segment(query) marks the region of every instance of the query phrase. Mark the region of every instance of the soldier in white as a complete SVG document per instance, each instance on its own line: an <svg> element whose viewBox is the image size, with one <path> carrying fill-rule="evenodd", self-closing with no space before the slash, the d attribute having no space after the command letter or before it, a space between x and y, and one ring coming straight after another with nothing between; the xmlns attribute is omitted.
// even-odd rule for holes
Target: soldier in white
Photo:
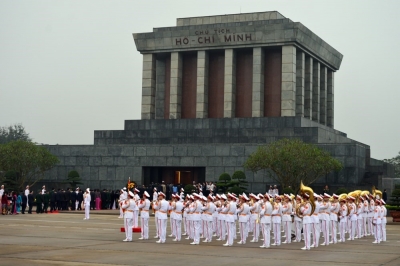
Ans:
<svg viewBox="0 0 400 266"><path fill-rule="evenodd" d="M319 198L321 201L322 197L319 195L314 193L315 202L315 209L311 216L311 222L312 220L311 227L312 227L311 230L313 236L312 241L313 242L310 247L313 248L317 248L319 244L320 234L320 227L319 214L320 204L318 201ZM303 218L303 222L304 224L304 220Z"/></svg>
<svg viewBox="0 0 400 266"><path fill-rule="evenodd" d="M381 240L381 225L382 221L381 217L382 213L379 200L378 198L375 202L375 207L373 221L374 231L375 241L371 243L375 244L379 244Z"/></svg>
<svg viewBox="0 0 400 266"><path fill-rule="evenodd" d="M387 220L386 215L387 217L387 211L386 206L385 208L386 202L382 199L380 200L381 206L381 218L382 216L381 225L381 241L386 242L386 228Z"/></svg>
<svg viewBox="0 0 400 266"><path fill-rule="evenodd" d="M274 195L274 190L272 185L271 185L268 191L268 193L273 199Z"/></svg>
<svg viewBox="0 0 400 266"><path fill-rule="evenodd" d="M340 208L339 215L340 221L339 225L340 239L339 238L338 242L345 242L345 234L347 226L348 219L347 218L348 214L348 210L345 199L341 199L340 202Z"/></svg>
<svg viewBox="0 0 400 266"><path fill-rule="evenodd" d="M75 210L78 210L79 201L78 198L79 191L79 187L77 187L75 191L75 195L76 193L75 198L76 198L75 203Z"/></svg>
<svg viewBox="0 0 400 266"><path fill-rule="evenodd" d="M173 213L170 214L174 216L175 226L174 230L175 234L175 239L172 240L174 241L181 241L181 234L182 236L181 230L182 216L183 204L180 200L180 196L179 195L175 195L176 202L175 203Z"/></svg>
<svg viewBox="0 0 400 266"><path fill-rule="evenodd" d="M218 235L219 237L219 230L218 215L217 207L220 203L219 199L220 197L217 193L216 196L211 196L213 197L213 201L215 208L215 209L212 216L213 216L213 236L217 237Z"/></svg>
<svg viewBox="0 0 400 266"><path fill-rule="evenodd" d="M193 239L194 235L193 223L192 219L192 215L190 211L190 210L193 206L194 202L194 198L192 195L188 195L188 200L186 204L184 209L184 213L186 213L186 228L187 238L184 239Z"/></svg>
<svg viewBox="0 0 400 266"><path fill-rule="evenodd" d="M168 212L169 212L170 220L170 224L171 234L167 236L169 237L175 237L176 239L175 224L175 217L174 213L176 200L175 194L172 194L171 199L169 202Z"/></svg>
<svg viewBox="0 0 400 266"><path fill-rule="evenodd" d="M279 195L275 195L273 209L271 216L272 216L272 224L274 236L274 240L276 241L270 245L279 246L281 243L281 225L282 211L281 198Z"/></svg>
<svg viewBox="0 0 400 266"><path fill-rule="evenodd" d="M193 242L189 244L194 245L198 245L200 242L201 219L201 211L202 205L200 201L201 197L201 196L196 193L193 194L195 200L191 206L190 209L191 220L192 222L194 231L193 232Z"/></svg>
<svg viewBox="0 0 400 266"><path fill-rule="evenodd" d="M356 229L357 221L357 217L356 213L357 209L356 208L356 204L354 203L355 199L354 197L350 196L348 196L349 208L349 214L351 226L350 227L349 237L348 240L354 240Z"/></svg>
<svg viewBox="0 0 400 266"><path fill-rule="evenodd" d="M281 242L284 244L291 243L291 233L292 221L291 216L293 209L292 205L290 202L290 197L288 194L284 194L284 202L282 205L282 216L283 230L284 228L286 238L284 242Z"/></svg>
<svg viewBox="0 0 400 266"><path fill-rule="evenodd" d="M42 194L43 196L46 192L46 188L44 184L42 187Z"/></svg>
<svg viewBox="0 0 400 266"><path fill-rule="evenodd" d="M134 194L130 191L129 190L128 198L123 201L121 206L123 210L124 216L124 225L126 237L127 238L122 241L127 242L131 242L132 240L133 220L134 215L133 214L135 207L137 207L134 198Z"/></svg>
<svg viewBox="0 0 400 266"><path fill-rule="evenodd" d="M240 199L240 207L236 210L239 215L239 228L241 240L236 243L241 244L246 244L247 232L247 225L250 214L251 216L250 209L250 208L248 204L249 198L244 194L239 197Z"/></svg>
<svg viewBox="0 0 400 266"><path fill-rule="evenodd" d="M158 219L159 237L161 238L155 243L165 243L166 239L167 218L167 214L169 205L168 201L165 200L165 194L161 191L158 195L158 202L156 206L157 211Z"/></svg>
<svg viewBox="0 0 400 266"><path fill-rule="evenodd" d="M333 195L333 201L330 208L330 223L331 239L330 243L336 244L337 242L337 228L338 218L340 207L340 205L338 201L338 195L334 194Z"/></svg>
<svg viewBox="0 0 400 266"><path fill-rule="evenodd" d="M154 188L153 191L153 200L152 201L154 202L158 200L158 197L157 188Z"/></svg>
<svg viewBox="0 0 400 266"><path fill-rule="evenodd" d="M183 218L182 222L184 226L184 233L181 235L185 236L188 235L188 227L189 229L187 222L187 211L185 207L188 203L189 205L190 195L186 195L186 201L183 202L183 208L184 206L182 213L183 211Z"/></svg>
<svg viewBox="0 0 400 266"><path fill-rule="evenodd" d="M139 205L138 207L140 211L141 221L141 238L139 238L139 240L148 239L149 237L149 226L148 224L149 220L149 216L150 202L148 198L150 197L150 196L146 190L143 195L142 199L139 203Z"/></svg>
<svg viewBox="0 0 400 266"><path fill-rule="evenodd" d="M321 245L329 245L329 239L330 233L329 235L330 221L330 204L329 200L331 196L329 194L325 193L324 193L323 197L323 201L320 206L320 215L322 223L321 224L323 234L324 238L324 242L321 243Z"/></svg>
<svg viewBox="0 0 400 266"><path fill-rule="evenodd" d="M87 188L85 194L84 193L83 198L85 213L85 218L82 220L87 220L91 217L89 217L90 209L91 196L90 195L90 190L91 189Z"/></svg>
<svg viewBox="0 0 400 266"><path fill-rule="evenodd" d="M305 250L310 250L311 245L311 232L312 216L311 218L312 213L312 209L311 205L309 201L309 196L306 192L303 196L303 201L304 201L299 208L300 208L300 212L303 217L303 221L302 222L303 226L303 230L305 246L300 249Z"/></svg>
<svg viewBox="0 0 400 266"><path fill-rule="evenodd" d="M297 215L299 214L294 211L294 222L295 240L292 241L295 242L301 242L302 235L301 230L302 232L302 221L303 221L302 217L300 217ZM302 202L302 199L300 195L297 195L296 197L295 206L293 206L293 210L295 210L300 206Z"/></svg>
<svg viewBox="0 0 400 266"><path fill-rule="evenodd" d="M27 199L28 199L28 196L30 192L29 187L29 185L27 185L25 190L24 193ZM29 207L28 200L27 203L26 207ZM1 191L0 193L0 195L1 193L0 198L2 195Z"/></svg>
<svg viewBox="0 0 400 266"><path fill-rule="evenodd" d="M249 242L258 242L259 238L260 225L259 224L259 217L261 209L259 202L257 202L261 199L256 195L252 194L250 194L250 198L253 198L254 203L251 203L250 209L251 213L250 220L250 228L252 228L253 235L253 239Z"/></svg>
<svg viewBox="0 0 400 266"><path fill-rule="evenodd" d="M270 194L266 193L263 198L263 202L261 205L260 217L261 217L260 221L263 237L263 245L259 247L261 248L269 248L270 246L270 241L271 221L271 217L273 208L271 203L270 202Z"/></svg>
<svg viewBox="0 0 400 266"><path fill-rule="evenodd" d="M140 200L140 197L138 193L140 192L136 187L133 192L134 196L133 200L135 201L136 205L135 209L134 207L133 218L133 227L136 228L138 227L138 222L139 210L138 206L137 206Z"/></svg>
<svg viewBox="0 0 400 266"><path fill-rule="evenodd" d="M369 212L370 214L369 208L368 195L366 195L364 200L363 203L363 220L364 234L365 236L369 236L370 235L369 220ZM371 224L372 226L372 221Z"/></svg>
<svg viewBox="0 0 400 266"><path fill-rule="evenodd" d="M369 209L368 218L368 232L373 235L374 235L373 220L374 215L375 211L375 202L373 197L370 193Z"/></svg>
<svg viewBox="0 0 400 266"><path fill-rule="evenodd" d="M233 244L234 235L236 234L236 228L235 219L237 206L236 203L236 199L232 194L228 193L228 198L229 202L225 207L223 211L227 213L225 218L227 223L227 230L228 234L227 241L223 246L232 246Z"/></svg>
<svg viewBox="0 0 400 266"><path fill-rule="evenodd" d="M121 189L120 193L119 202L120 216L117 218L123 218L123 211L121 206L123 201L127 199L127 197L126 188L124 187L125 188Z"/></svg>
<svg viewBox="0 0 400 266"><path fill-rule="evenodd" d="M183 201L185 195L184 194L184 190L185 189L181 188L180 193L180 200Z"/></svg>
<svg viewBox="0 0 400 266"><path fill-rule="evenodd" d="M203 214L203 218L205 222L205 227L203 233L204 237L205 235L205 240L202 242L210 242L212 241L213 231L213 215L215 211L216 207L214 203L213 202L213 197L214 196L210 195L206 198L207 200L206 204L202 207Z"/></svg>
<svg viewBox="0 0 400 266"><path fill-rule="evenodd" d="M154 214L154 218L156 230L156 236L153 237L155 238L159 238L160 236L160 231L158 219L158 200L154 201L152 201L152 207ZM161 191L160 193L162 193ZM158 193L157 195L159 195Z"/></svg>
<svg viewBox="0 0 400 266"><path fill-rule="evenodd" d="M364 232L363 231L364 227L362 223L363 222L364 204L363 205L364 198L361 196L357 205L357 212L356 210L357 216L357 223L356 221L357 227L357 236L354 238L361 238L364 236Z"/></svg>
<svg viewBox="0 0 400 266"><path fill-rule="evenodd" d="M219 238L215 240L220 241L225 241L226 236L225 217L224 209L226 202L227 198L225 194L222 194L220 197L220 202L219 206L217 206L218 217L219 231Z"/></svg>

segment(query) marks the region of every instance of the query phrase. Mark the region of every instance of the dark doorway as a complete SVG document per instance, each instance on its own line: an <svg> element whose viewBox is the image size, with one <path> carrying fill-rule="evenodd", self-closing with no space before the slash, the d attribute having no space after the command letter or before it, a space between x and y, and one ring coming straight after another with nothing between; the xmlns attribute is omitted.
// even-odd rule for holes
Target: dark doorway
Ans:
<svg viewBox="0 0 400 266"><path fill-rule="evenodd" d="M167 184L171 183L174 184L180 184L182 185L193 184L193 180L196 183L202 182L201 183L205 182L205 167L143 167L143 184L147 186L153 183L160 183L163 181Z"/></svg>

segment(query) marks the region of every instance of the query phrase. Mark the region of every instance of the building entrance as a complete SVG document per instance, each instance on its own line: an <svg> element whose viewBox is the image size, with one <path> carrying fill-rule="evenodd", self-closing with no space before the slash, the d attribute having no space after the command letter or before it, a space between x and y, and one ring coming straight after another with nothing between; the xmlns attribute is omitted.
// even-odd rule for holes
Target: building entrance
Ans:
<svg viewBox="0 0 400 266"><path fill-rule="evenodd" d="M167 184L171 183L174 184L180 184L182 185L193 184L193 182L197 183L201 182L201 183L205 182L205 167L143 167L143 184L147 186L151 185L153 183L157 183L161 184L163 180Z"/></svg>

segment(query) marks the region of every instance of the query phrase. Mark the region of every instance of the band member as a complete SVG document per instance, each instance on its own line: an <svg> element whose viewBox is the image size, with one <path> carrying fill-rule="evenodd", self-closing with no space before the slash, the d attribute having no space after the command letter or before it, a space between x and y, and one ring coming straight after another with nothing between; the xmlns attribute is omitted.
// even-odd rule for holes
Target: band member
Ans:
<svg viewBox="0 0 400 266"><path fill-rule="evenodd" d="M303 217L303 222L302 220L303 225L303 229L304 239L305 246L300 249L305 250L310 250L311 245L311 232L312 216L311 218L312 213L312 209L311 205L309 201L309 196L306 192L303 195L303 201L304 201L301 205L299 210L301 214Z"/></svg>
<svg viewBox="0 0 400 266"><path fill-rule="evenodd" d="M270 246L270 241L271 221L271 217L273 208L271 203L270 202L270 196L267 192L264 196L263 201L263 205L262 203L261 207L260 218L261 216L260 222L262 230L262 232L264 240L263 241L263 245L259 247L262 248L269 248Z"/></svg>
<svg viewBox="0 0 400 266"><path fill-rule="evenodd" d="M373 197L370 193L369 197L370 197L369 205L368 222L368 230L370 234L374 235L374 230L373 225L372 223L375 211L375 202Z"/></svg>
<svg viewBox="0 0 400 266"><path fill-rule="evenodd" d="M320 210L320 205L319 201L323 199L322 198L320 195L316 194L314 194L315 204L315 208L314 212L311 217L312 222L311 226L312 226L311 230L313 237L312 239L313 243L310 247L313 248L317 248L319 244L320 234L321 229L320 228L319 214ZM304 223L304 218L303 221Z"/></svg>
<svg viewBox="0 0 400 266"><path fill-rule="evenodd" d="M148 225L149 220L149 216L150 202L148 198L150 197L150 196L147 191L144 191L144 193L142 199L139 203L138 209L139 208L140 209L141 223L141 238L139 238L139 240L148 239L149 237L149 223Z"/></svg>
<svg viewBox="0 0 400 266"><path fill-rule="evenodd" d="M250 228L252 228L253 235L253 239L249 242L258 242L259 238L260 225L259 224L259 216L261 209L259 202L257 202L261 199L258 196L251 193L250 195L249 193L250 198L252 198L254 202L250 205L252 205L250 208L251 213L250 220Z"/></svg>
<svg viewBox="0 0 400 266"><path fill-rule="evenodd" d="M235 219L237 206L236 203L236 197L229 193L228 194L228 200L230 200L225 207L223 211L227 213L226 215L227 229L228 235L227 242L222 246L232 246L233 244L234 235L236 235L236 228Z"/></svg>
<svg viewBox="0 0 400 266"><path fill-rule="evenodd" d="M364 234L363 230L364 228L362 224L363 220L364 207L363 200L364 202L364 198L361 196L360 195L359 202L357 205L356 215L357 215L356 227L357 237L355 238L361 238L365 235Z"/></svg>
<svg viewBox="0 0 400 266"><path fill-rule="evenodd" d="M85 193L84 196L84 204L85 212L85 216L84 220L88 220L90 217L89 218L90 209L90 205L91 199L90 190L91 189L87 188Z"/></svg>
<svg viewBox="0 0 400 266"><path fill-rule="evenodd" d="M122 241L127 242L132 242L133 219L134 216L133 213L136 206L136 203L134 199L134 195L135 194L130 191L129 190L128 197L128 198L122 202L121 207L123 209L124 219L124 223L126 238Z"/></svg>
<svg viewBox="0 0 400 266"><path fill-rule="evenodd" d="M225 207L227 198L225 194L222 194L221 197L219 206L217 206L217 210L219 214L218 216L219 232L219 238L215 240L220 241L225 241L226 236L225 217L224 209Z"/></svg>
<svg viewBox="0 0 400 266"><path fill-rule="evenodd" d="M278 247L281 243L281 225L282 211L281 198L279 195L275 195L273 209L271 216L272 216L272 222L274 237L274 243L270 244L275 246L276 244Z"/></svg>
<svg viewBox="0 0 400 266"><path fill-rule="evenodd" d="M183 219L182 222L184 226L184 233L181 235L185 236L189 234L189 230L188 227L189 229L187 218L187 213L188 213L185 207L186 206L190 203L190 195L186 195L186 199L184 203L183 215Z"/></svg>
<svg viewBox="0 0 400 266"><path fill-rule="evenodd" d="M336 244L337 242L337 228L338 218L340 207L340 205L338 201L339 196L335 194L333 194L333 201L330 208L330 217L331 239L330 243Z"/></svg>
<svg viewBox="0 0 400 266"><path fill-rule="evenodd" d="M346 204L346 200L344 198L340 200L340 213L339 211L340 219L339 227L340 235L340 240L339 238L338 242L345 242L345 231L346 233L348 218L347 220L348 213L348 209Z"/></svg>
<svg viewBox="0 0 400 266"><path fill-rule="evenodd" d="M355 203L354 204L355 198L351 196L348 197L349 207L349 213L350 221L351 225L350 226L349 236L348 240L354 240L356 231L357 220L357 216L356 211L357 211Z"/></svg>
<svg viewBox="0 0 400 266"><path fill-rule="evenodd" d="M187 238L185 239L193 239L194 237L194 231L192 217L190 210L193 206L194 202L194 197L191 195L188 196L188 201L184 209L186 214L186 220L187 226L186 224L187 232Z"/></svg>
<svg viewBox="0 0 400 266"><path fill-rule="evenodd" d="M375 207L373 221L374 231L375 241L371 243L375 244L379 244L381 240L381 233L382 213L380 205L380 201L378 198L375 202Z"/></svg>
<svg viewBox="0 0 400 266"><path fill-rule="evenodd" d="M213 202L213 197L212 195L208 195L206 199L207 201L202 208L204 221L205 221L205 227L203 233L204 237L205 235L205 240L202 242L210 242L212 241L213 231L213 215L215 212L216 207L215 206Z"/></svg>
<svg viewBox="0 0 400 266"><path fill-rule="evenodd" d="M291 228L292 222L291 215L293 210L292 209L292 205L290 202L290 196L286 194L284 194L284 202L282 206L282 219L283 229L285 233L286 238L284 242L281 242L284 244L289 243L287 244L291 243Z"/></svg>
<svg viewBox="0 0 400 266"><path fill-rule="evenodd" d="M153 200L152 201L154 202L158 200L158 196L157 189L158 188L154 187L153 192Z"/></svg>
<svg viewBox="0 0 400 266"><path fill-rule="evenodd" d="M162 192L161 191L158 195L158 201L156 206L155 204L155 207L157 211L158 219L158 223L159 235L160 239L155 243L165 243L166 239L167 216L167 212L168 210L169 204L165 199L166 195Z"/></svg>
<svg viewBox="0 0 400 266"><path fill-rule="evenodd" d="M221 205L220 204L220 200L219 202L220 196L219 194L216 194L216 196L213 196L213 198L215 209L212 216L213 216L213 236L217 237L218 235L219 237L219 230L218 215L219 215L217 210L217 206Z"/></svg>
<svg viewBox="0 0 400 266"><path fill-rule="evenodd" d="M140 197L138 193L141 191L136 188L135 188L133 192L134 196L133 200L135 201L135 206L133 214L133 227L137 228L138 226L138 221L139 211L138 204L140 200Z"/></svg>
<svg viewBox="0 0 400 266"><path fill-rule="evenodd" d="M247 202L250 199L244 194L239 197L240 199L240 206L237 212L239 215L239 228L241 240L236 243L241 244L246 244L247 232L247 225L249 218L251 214L250 212L250 208Z"/></svg>
<svg viewBox="0 0 400 266"><path fill-rule="evenodd" d="M324 238L324 242L320 244L322 245L329 245L329 237L330 217L330 204L329 200L331 196L329 194L325 193L324 193L323 197L323 201L320 205L320 215L322 223L321 222L322 231Z"/></svg>
<svg viewBox="0 0 400 266"><path fill-rule="evenodd" d="M363 210L363 220L364 234L365 236L369 236L371 232L370 228L369 227L369 215L370 213L369 208L368 195L366 195L363 202L364 207ZM371 221L371 225L372 227L372 223Z"/></svg>
<svg viewBox="0 0 400 266"><path fill-rule="evenodd" d="M381 226L381 241L386 242L386 228L387 220L386 215L387 217L387 211L386 206L385 208L386 202L382 199L380 200L381 206L381 219L382 217Z"/></svg>
<svg viewBox="0 0 400 266"><path fill-rule="evenodd" d="M175 203L175 207L173 211L174 213L175 227L174 225L175 239L171 240L173 241L181 241L181 230L182 216L183 204L180 200L180 196L179 195L175 195L176 202Z"/></svg>
<svg viewBox="0 0 400 266"><path fill-rule="evenodd" d="M123 211L121 205L122 207L122 202L127 199L127 196L126 189L124 186L124 188L120 190L119 205L120 212L120 216L117 218L123 218Z"/></svg>
<svg viewBox="0 0 400 266"><path fill-rule="evenodd" d="M301 242L301 240L302 232L301 234L302 228L302 221L303 221L302 217L300 217L298 211L294 212L294 220L295 236L295 240L292 241L295 242ZM302 199L300 195L297 195L295 201L295 207L292 207L295 209L300 208L302 201Z"/></svg>
<svg viewBox="0 0 400 266"><path fill-rule="evenodd" d="M192 194L194 195L195 200L192 205L190 209L191 217L192 222L193 220L193 230L194 228L193 242L189 244L194 245L198 245L200 241L201 220L201 211L202 205L200 201L201 196L196 193Z"/></svg>

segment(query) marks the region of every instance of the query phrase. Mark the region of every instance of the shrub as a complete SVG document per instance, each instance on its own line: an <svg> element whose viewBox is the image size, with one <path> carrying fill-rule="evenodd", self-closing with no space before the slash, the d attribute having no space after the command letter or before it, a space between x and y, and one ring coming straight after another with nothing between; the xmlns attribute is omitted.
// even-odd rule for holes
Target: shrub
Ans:
<svg viewBox="0 0 400 266"><path fill-rule="evenodd" d="M229 191L227 192L234 193L237 195L239 195L243 193L244 191L245 190L237 186L233 186L235 187L231 187L227 190Z"/></svg>
<svg viewBox="0 0 400 266"><path fill-rule="evenodd" d="M295 192L292 188L288 187L286 189L285 187L282 191L283 194L289 194L287 195L294 194L295 194Z"/></svg>
<svg viewBox="0 0 400 266"><path fill-rule="evenodd" d="M185 195L191 194L192 193L196 191L196 190L195 186L194 186L190 184L189 184L184 187L184 191Z"/></svg>
<svg viewBox="0 0 400 266"><path fill-rule="evenodd" d="M346 193L347 195L348 191L346 188L339 188L336 192L335 194L338 195Z"/></svg>
<svg viewBox="0 0 400 266"><path fill-rule="evenodd" d="M391 196L394 197L400 197L400 189L395 189L394 191L393 189Z"/></svg>

